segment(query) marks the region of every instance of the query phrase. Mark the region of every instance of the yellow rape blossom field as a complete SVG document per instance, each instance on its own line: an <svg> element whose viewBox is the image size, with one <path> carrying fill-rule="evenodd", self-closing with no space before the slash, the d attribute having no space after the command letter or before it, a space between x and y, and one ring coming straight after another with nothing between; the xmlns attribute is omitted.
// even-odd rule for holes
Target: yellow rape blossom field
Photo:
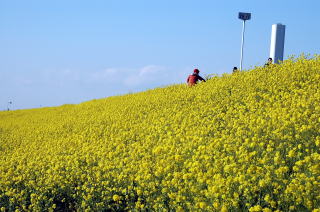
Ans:
<svg viewBox="0 0 320 212"><path fill-rule="evenodd" d="M0 211L193 211L320 211L320 55L310 58L302 57L289 59L278 65L259 67L238 73L212 77L206 83L202 83L190 88L183 84L173 85L137 93L94 100L76 105L65 105L57 107L0 112Z"/></svg>

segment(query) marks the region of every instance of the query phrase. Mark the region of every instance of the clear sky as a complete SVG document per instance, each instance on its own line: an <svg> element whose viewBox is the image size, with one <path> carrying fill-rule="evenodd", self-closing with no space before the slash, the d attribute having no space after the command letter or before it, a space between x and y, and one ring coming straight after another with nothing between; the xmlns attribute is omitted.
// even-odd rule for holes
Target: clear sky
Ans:
<svg viewBox="0 0 320 212"><path fill-rule="evenodd" d="M66 0L0 0L0 110L5 110L8 106L12 109L19 109L74 104L89 100L144 90L176 83L184 83L188 75L195 68L200 69L200 75L230 73L234 65L239 67L242 23L238 18L238 12L252 12L252 19L246 25L243 68L246 69L258 65L263 65L269 56L271 29L272 24L279 23L286 25L285 58L291 55L298 55L302 53L319 54L320 46L320 0L288 1L270 0L266 1L254 0L231 1L197 0Z"/></svg>

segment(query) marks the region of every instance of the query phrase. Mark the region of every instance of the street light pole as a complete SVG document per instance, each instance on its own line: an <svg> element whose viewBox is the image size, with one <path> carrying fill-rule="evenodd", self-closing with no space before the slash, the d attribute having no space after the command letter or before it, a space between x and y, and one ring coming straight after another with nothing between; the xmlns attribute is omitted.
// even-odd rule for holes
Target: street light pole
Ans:
<svg viewBox="0 0 320 212"><path fill-rule="evenodd" d="M8 112L10 109L10 105L12 105L12 101L9 101L7 107Z"/></svg>
<svg viewBox="0 0 320 212"><path fill-rule="evenodd" d="M241 48L240 63L240 71L242 70L243 56L244 39L245 28L245 24L246 20L250 20L251 18L251 13L247 13L239 12L238 18L242 20L243 20L242 36L241 43Z"/></svg>
<svg viewBox="0 0 320 212"><path fill-rule="evenodd" d="M244 40L245 26L245 20L243 20L242 36L241 43L241 49L240 64L240 72L242 69L243 56L243 52Z"/></svg>

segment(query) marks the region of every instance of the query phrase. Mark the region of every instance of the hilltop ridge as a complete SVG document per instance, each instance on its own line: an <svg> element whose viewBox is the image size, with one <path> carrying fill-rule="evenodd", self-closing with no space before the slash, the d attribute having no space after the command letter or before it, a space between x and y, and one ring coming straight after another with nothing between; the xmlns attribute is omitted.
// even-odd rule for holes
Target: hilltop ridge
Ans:
<svg viewBox="0 0 320 212"><path fill-rule="evenodd" d="M320 208L320 130L320 56L309 59L303 57L287 60L280 64L266 67L257 67L251 70L212 78L191 88L181 84L130 94L85 102L81 104L31 110L0 112L0 210L117 210L160 210L189 211L205 210L210 211L271 211L278 210L309 211Z"/></svg>

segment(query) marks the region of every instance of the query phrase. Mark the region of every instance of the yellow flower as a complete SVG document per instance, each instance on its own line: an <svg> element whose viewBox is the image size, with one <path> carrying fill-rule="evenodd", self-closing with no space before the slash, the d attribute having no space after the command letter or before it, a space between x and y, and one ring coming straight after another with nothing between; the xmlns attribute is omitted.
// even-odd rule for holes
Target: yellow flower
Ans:
<svg viewBox="0 0 320 212"><path fill-rule="evenodd" d="M228 212L228 209L224 204L221 209L221 212Z"/></svg>
<svg viewBox="0 0 320 212"><path fill-rule="evenodd" d="M120 200L120 196L118 195L113 195L113 200L117 202L118 201Z"/></svg>
<svg viewBox="0 0 320 212"><path fill-rule="evenodd" d="M262 211L262 207L259 205L257 205L252 207L248 210L251 212L258 212Z"/></svg>

